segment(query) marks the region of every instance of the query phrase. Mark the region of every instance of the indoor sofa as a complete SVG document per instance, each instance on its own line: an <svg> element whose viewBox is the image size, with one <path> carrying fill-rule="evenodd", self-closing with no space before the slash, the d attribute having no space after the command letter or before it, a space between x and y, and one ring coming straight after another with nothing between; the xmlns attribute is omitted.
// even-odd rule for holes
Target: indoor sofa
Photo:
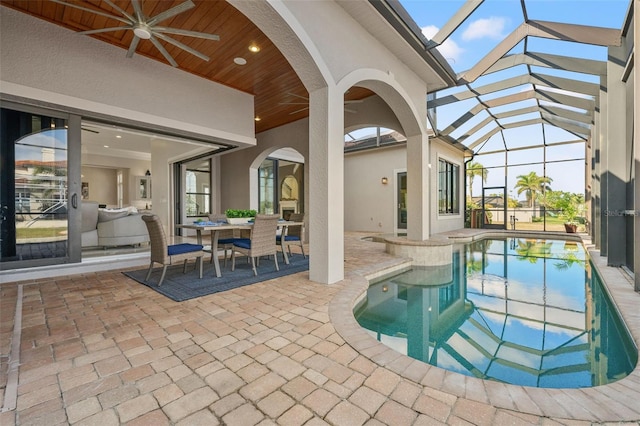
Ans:
<svg viewBox="0 0 640 426"><path fill-rule="evenodd" d="M149 242L149 235L145 224L142 219L142 214L136 212L135 209L118 209L114 210L100 209L97 202L86 201L82 203L82 247L104 247L130 245L136 245Z"/></svg>

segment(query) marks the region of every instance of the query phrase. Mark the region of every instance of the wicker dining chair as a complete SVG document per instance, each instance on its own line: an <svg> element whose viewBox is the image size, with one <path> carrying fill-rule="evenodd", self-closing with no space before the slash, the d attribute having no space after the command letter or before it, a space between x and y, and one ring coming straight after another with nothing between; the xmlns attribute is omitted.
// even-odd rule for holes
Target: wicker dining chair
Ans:
<svg viewBox="0 0 640 426"><path fill-rule="evenodd" d="M292 256L291 249L291 245L299 245L302 252L303 258L307 258L304 251L304 225L286 226L286 233L276 236L276 243L281 246L283 257L285 260L285 248L287 248L290 256ZM304 213L292 213L289 217L289 221L298 222L304 222Z"/></svg>
<svg viewBox="0 0 640 426"><path fill-rule="evenodd" d="M196 258L196 267L199 267L199 278L203 277L203 258L204 254L203 245L187 243L168 245L164 229L158 215L143 215L141 219L145 222L150 238L150 265L145 280L148 282L155 262L163 265L162 274L157 286L161 286L166 274L167 266L183 262L183 273L186 273L186 266L189 259Z"/></svg>
<svg viewBox="0 0 640 426"><path fill-rule="evenodd" d="M232 271L235 271L235 253L239 252L247 256L251 259L252 267L255 276L257 276L256 264L257 258L267 255L274 255L274 259L276 271L280 271L277 258L277 247L275 239L278 225L279 215L273 215L257 214L250 233L250 238L239 238L234 240L232 254Z"/></svg>
<svg viewBox="0 0 640 426"><path fill-rule="evenodd" d="M233 249L233 243L236 237L234 230L231 229L229 230L211 231L211 241L213 245L214 233L218 231L218 243L217 248L222 248L224 252L224 268L227 264L227 251L230 250L230 256ZM209 220L213 222L226 222L226 214L209 214ZM213 256L216 255L217 257L217 250L212 245L211 250L212 254L210 259L210 263L214 262L213 261Z"/></svg>

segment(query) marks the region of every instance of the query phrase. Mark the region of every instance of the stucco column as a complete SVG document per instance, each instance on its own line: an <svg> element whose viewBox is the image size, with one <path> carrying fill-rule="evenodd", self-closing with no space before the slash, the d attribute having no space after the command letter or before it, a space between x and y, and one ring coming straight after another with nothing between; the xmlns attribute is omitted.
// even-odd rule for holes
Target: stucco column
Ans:
<svg viewBox="0 0 640 426"><path fill-rule="evenodd" d="M633 221L634 235L634 243L633 247L634 253L634 288L636 292L640 292L640 80L637 78L640 72L640 55L634 55L634 65L632 73L633 83L633 123L634 128L632 145L633 143L634 181L633 195L634 199L634 217ZM639 17L635 17L633 26L634 42L635 46L640 45L640 21ZM634 14L640 9L640 1L636 0L634 3Z"/></svg>
<svg viewBox="0 0 640 426"><path fill-rule="evenodd" d="M407 137L407 238L411 240L418 240L420 241L428 239L430 234L429 223L429 179L430 165L429 142L427 134Z"/></svg>
<svg viewBox="0 0 640 426"><path fill-rule="evenodd" d="M601 192L606 199L607 210L604 215L607 232L607 265L612 266L620 266L626 263L627 234L626 223L628 219L621 214L627 209L626 195L630 165L625 161L620 161L627 156L626 121L626 84L623 80L624 66L626 58L626 49L622 47L610 47L607 64L607 98L614 101L607 103L607 124L606 153L607 163L604 172L606 184L606 190Z"/></svg>
<svg viewBox="0 0 640 426"><path fill-rule="evenodd" d="M344 129L343 94L334 88L325 87L309 93L309 209L308 213L309 223L310 280L320 283L331 284L344 279Z"/></svg>
<svg viewBox="0 0 640 426"><path fill-rule="evenodd" d="M610 208L608 204L609 200L606 193L608 186L608 181L609 175L607 170L608 164L608 157L609 155L607 146L609 143L607 136L608 129L607 126L608 106L606 88L607 82L606 77L601 77L601 84L599 110L594 113L595 118L598 124L596 125L598 142L596 153L599 179L599 211L600 223L598 240L600 244L599 248L601 256L608 256L608 222L605 214Z"/></svg>

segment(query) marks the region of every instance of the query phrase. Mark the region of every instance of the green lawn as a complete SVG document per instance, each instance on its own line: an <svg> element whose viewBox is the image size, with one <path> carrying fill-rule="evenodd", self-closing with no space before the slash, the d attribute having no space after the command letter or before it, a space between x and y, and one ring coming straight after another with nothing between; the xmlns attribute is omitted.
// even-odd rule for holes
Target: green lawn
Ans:
<svg viewBox="0 0 640 426"><path fill-rule="evenodd" d="M565 232L564 221L560 219L556 218L547 218L546 223L546 231L552 231ZM544 222L522 222L518 221L516 224L516 230L537 230L541 231L544 230ZM585 226L583 225L578 225L577 232L585 232Z"/></svg>
<svg viewBox="0 0 640 426"><path fill-rule="evenodd" d="M25 240L28 239L32 239L47 238L63 236L67 234L67 227L34 227L30 228L16 228L16 238Z"/></svg>

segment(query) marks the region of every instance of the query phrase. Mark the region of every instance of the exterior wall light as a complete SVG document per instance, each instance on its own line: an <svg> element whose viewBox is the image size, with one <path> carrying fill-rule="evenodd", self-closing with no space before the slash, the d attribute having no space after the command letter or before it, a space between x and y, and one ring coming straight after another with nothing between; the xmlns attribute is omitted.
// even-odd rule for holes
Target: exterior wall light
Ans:
<svg viewBox="0 0 640 426"><path fill-rule="evenodd" d="M386 177L382 177L381 182L384 185L388 184L388 178Z"/></svg>

